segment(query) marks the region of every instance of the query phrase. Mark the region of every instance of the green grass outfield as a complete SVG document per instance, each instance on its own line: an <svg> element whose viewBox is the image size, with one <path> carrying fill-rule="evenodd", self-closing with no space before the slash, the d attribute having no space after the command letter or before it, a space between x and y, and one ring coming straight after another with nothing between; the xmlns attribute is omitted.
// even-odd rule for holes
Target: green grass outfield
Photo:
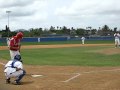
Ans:
<svg viewBox="0 0 120 90"><path fill-rule="evenodd" d="M68 66L120 66L120 53L111 55L107 55L95 52L97 50L110 49L115 47L113 46L92 46L94 47L90 46L82 46L84 47L80 47L64 48L48 48L32 49L23 49L22 48L21 53L23 60L24 64L39 65L51 65ZM9 60L10 56L9 58L9 51L7 50L0 50L0 58ZM118 49L120 49L119 47Z"/></svg>

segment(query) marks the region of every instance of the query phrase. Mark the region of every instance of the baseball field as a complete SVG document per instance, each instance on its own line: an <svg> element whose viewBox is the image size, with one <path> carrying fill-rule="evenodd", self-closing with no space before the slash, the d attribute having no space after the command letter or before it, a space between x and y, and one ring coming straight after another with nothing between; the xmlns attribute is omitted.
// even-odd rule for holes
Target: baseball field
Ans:
<svg viewBox="0 0 120 90"><path fill-rule="evenodd" d="M26 76L22 79L22 85L19 85L5 84L5 77L3 72L4 68L4 64L10 59L9 52L7 46L2 45L1 47L0 45L0 90L120 90L120 48L116 48L114 47L114 43L103 43L99 42L101 43L88 43L84 45L83 45L79 43L68 44L70 43L56 44L47 44L35 45L37 44L32 45L26 44L22 45L21 54L23 60L24 68L27 72Z"/></svg>

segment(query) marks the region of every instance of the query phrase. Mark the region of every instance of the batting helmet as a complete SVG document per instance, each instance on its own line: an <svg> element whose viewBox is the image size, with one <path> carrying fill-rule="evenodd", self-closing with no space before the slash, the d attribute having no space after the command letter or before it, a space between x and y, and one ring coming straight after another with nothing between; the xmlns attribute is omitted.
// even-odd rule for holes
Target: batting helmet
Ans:
<svg viewBox="0 0 120 90"><path fill-rule="evenodd" d="M23 33L22 32L18 32L16 36L18 36L16 37L21 39L23 37Z"/></svg>

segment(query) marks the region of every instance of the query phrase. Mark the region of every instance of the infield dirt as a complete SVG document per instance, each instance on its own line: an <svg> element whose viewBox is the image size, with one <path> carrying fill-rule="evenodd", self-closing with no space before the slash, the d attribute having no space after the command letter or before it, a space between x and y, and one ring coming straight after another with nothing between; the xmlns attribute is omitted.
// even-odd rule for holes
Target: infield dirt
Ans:
<svg viewBox="0 0 120 90"><path fill-rule="evenodd" d="M22 85L19 85L5 84L5 77L3 72L4 68L4 67L1 63L0 66L0 90L120 90L120 67L91 67L85 66L87 67L79 66L41 66L37 65L33 66L34 65L24 65L25 70L27 71L27 75L22 79ZM56 48L70 47L72 47L83 46L76 44L71 46L67 44L67 45L57 45L56 44ZM50 45L38 45L42 47L38 47L37 45L38 48L52 48L52 46ZM41 75L43 76L38 77L34 77L30 76L33 74ZM106 48L106 50L100 51L96 51L94 52L105 53L106 55L105 51L109 52L108 51ZM119 53L120 53L120 51L115 49L116 48L112 48L112 51ZM32 48L29 46L22 46L23 50L25 48ZM6 60L2 60L1 58L0 62L4 63L8 62ZM36 46L33 46L31 47L33 48L36 48ZM6 46L4 49L8 49ZM2 46L2 49L0 48L1 51L3 48ZM115 53L111 53L109 54L113 54ZM55 47L53 44L54 48L55 48ZM95 45L94 43L93 45ZM91 44L90 46L92 46ZM48 47L49 46L51 47Z"/></svg>

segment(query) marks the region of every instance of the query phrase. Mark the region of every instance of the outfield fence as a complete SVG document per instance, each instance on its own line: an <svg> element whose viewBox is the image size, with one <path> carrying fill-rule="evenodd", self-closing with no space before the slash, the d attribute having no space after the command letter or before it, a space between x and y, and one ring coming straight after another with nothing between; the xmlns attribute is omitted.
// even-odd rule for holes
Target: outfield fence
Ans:
<svg viewBox="0 0 120 90"><path fill-rule="evenodd" d="M67 37L63 36L65 37L24 37L22 40L22 42L42 42L55 41L62 41L75 40L81 40L81 37L71 37L65 36ZM106 36L108 37L104 36L100 36L102 37L85 37L87 41L88 40L114 40L114 37L108 36L110 37ZM5 42L6 42L7 38L0 38L0 43Z"/></svg>

